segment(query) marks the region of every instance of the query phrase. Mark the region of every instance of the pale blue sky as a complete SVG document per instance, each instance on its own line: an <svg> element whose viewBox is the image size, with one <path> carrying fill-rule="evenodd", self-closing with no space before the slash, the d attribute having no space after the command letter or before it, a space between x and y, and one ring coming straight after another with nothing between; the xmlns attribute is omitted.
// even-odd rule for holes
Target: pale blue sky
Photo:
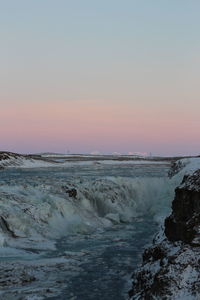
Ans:
<svg viewBox="0 0 200 300"><path fill-rule="evenodd" d="M171 118L173 123L177 117L184 125L187 118L187 123L194 135L194 145L188 148L188 144L185 139L175 146L169 135L167 142L168 147L166 151L162 147L162 141L149 145L149 143L127 143L127 151L151 151L164 154L188 152L197 153L200 145L197 141L197 133L200 128L197 113L200 109L199 88L200 66L200 40L199 36L200 28L200 2L192 0L151 1L81 0L66 1L62 0L16 0L0 1L0 37L1 41L0 54L0 100L3 113L5 103L19 103L19 107L25 102L29 104L53 101L63 101L68 104L77 103L77 110L80 102L89 101L96 104L101 103L115 107L116 103L124 105L127 111L135 111L153 114ZM100 146L104 152L120 151L115 144L107 146L103 144L103 139ZM23 152L23 149L12 144L8 140L1 146ZM85 145L81 144L74 147L74 151L86 151ZM181 128L177 133L177 138L182 138ZM28 142L24 151L30 151ZM5 125L2 120L1 128ZM155 125L151 129L155 131Z"/></svg>

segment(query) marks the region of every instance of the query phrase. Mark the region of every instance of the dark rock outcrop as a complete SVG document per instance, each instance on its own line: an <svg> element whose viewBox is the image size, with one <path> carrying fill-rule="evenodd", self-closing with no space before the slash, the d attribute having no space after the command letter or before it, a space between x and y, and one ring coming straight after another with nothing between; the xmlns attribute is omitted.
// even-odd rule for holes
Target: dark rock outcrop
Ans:
<svg viewBox="0 0 200 300"><path fill-rule="evenodd" d="M11 158L12 157L13 158L17 158L22 156L19 154L14 153L10 152L4 152L0 151L0 161L7 160Z"/></svg>
<svg viewBox="0 0 200 300"><path fill-rule="evenodd" d="M183 180L182 185L176 189L176 193L175 198L172 204L172 213L165 221L165 233L169 241L178 241L180 240L186 243L193 244L200 246L200 239L198 240L198 244L196 244L199 231L200 223L200 169L191 176L185 176Z"/></svg>
<svg viewBox="0 0 200 300"><path fill-rule="evenodd" d="M70 197L76 198L77 194L77 190L74 188L69 188L64 186L62 187L66 194L67 193L69 196Z"/></svg>
<svg viewBox="0 0 200 300"><path fill-rule="evenodd" d="M186 163L184 160L176 160L176 161L172 163L171 167L168 173L169 178L170 178L177 174L180 170L184 168Z"/></svg>
<svg viewBox="0 0 200 300"><path fill-rule="evenodd" d="M164 299L177 300L185 299L192 300L200 299L200 169L192 175L184 177L181 185L175 191L175 198L172 204L172 213L165 221L165 225L163 237L157 236L151 248L146 249L143 255L143 263L140 269L136 271L133 277L133 287L129 294L131 299L143 300Z"/></svg>

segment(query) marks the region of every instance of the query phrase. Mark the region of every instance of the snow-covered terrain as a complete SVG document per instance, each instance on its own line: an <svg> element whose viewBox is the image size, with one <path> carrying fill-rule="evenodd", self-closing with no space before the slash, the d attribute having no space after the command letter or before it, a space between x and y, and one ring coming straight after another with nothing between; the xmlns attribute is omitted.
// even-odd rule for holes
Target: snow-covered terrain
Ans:
<svg viewBox="0 0 200 300"><path fill-rule="evenodd" d="M131 156L127 157L123 157L114 156L110 156L106 157L102 156L101 157L88 155L58 155L54 154L44 155L21 155L13 153L0 153L0 168L35 168L56 167L54 168L61 167L84 166L89 166L95 164L100 164L104 165L106 164L113 165L130 164L128 165L143 164L170 164L171 162L170 160L168 161L148 159L149 158L143 159Z"/></svg>
<svg viewBox="0 0 200 300"><path fill-rule="evenodd" d="M181 159L177 161L174 162L169 172L169 175L172 176L173 176L179 173L180 174L183 176L189 174L187 175L191 174L197 170L200 169L200 157L195 157L191 158L187 158Z"/></svg>
<svg viewBox="0 0 200 300"><path fill-rule="evenodd" d="M32 155L27 156L10 153L1 154L0 187L0 282L2 297L8 299L28 299L33 296L39 299L59 295L66 283L64 278L80 278L79 284L87 284L79 274L83 262L91 268L91 260L95 257L98 269L98 259L102 259L105 247L109 244L110 257L116 260L116 269L119 263L111 247L117 242L115 250L119 247L122 254L125 245L132 258L132 243L131 238L138 223L147 224L150 218L150 226L136 231L138 235L135 241L137 250L141 241L146 240L157 222L161 224L170 211L170 207L174 194L175 187L180 184L184 175L192 173L200 164L200 158L184 159L174 165L170 172L171 179L165 175L169 167L170 160L125 160L105 159L97 160L93 158L89 160L69 158L44 158ZM119 235L115 228L121 228L122 236L127 232L128 240L124 245L118 242L118 239L112 240L115 232ZM112 265L107 280L111 280L111 277L120 278L114 273ZM108 298L104 295L104 299L121 299L111 294ZM92 244L95 248L95 253L88 253ZM63 238L67 249L61 250L62 246ZM130 268L129 258L123 264ZM77 244L83 239L83 249ZM96 293L92 288L91 297L95 297ZM76 250L71 251L75 242L77 245ZM87 290L82 299L88 299ZM108 272L105 264L104 272ZM145 240L141 232L146 235ZM119 255L123 261L123 254ZM46 284L42 284L46 277ZM74 299L72 294L69 299ZM101 291L105 289L104 284ZM70 283L67 289L70 290ZM108 239L104 239L107 234Z"/></svg>
<svg viewBox="0 0 200 300"><path fill-rule="evenodd" d="M176 190L175 197L172 203L172 212L170 216L165 219L165 226L154 240L153 244L150 248L146 249L143 255L143 264L134 275L133 286L130 295L132 300L154 299L177 300L196 300L200 299L200 268L199 264L200 246L200 166L200 158L194 158L192 159L184 159L176 163L171 170L170 175L176 177L181 174L183 178L182 182Z"/></svg>

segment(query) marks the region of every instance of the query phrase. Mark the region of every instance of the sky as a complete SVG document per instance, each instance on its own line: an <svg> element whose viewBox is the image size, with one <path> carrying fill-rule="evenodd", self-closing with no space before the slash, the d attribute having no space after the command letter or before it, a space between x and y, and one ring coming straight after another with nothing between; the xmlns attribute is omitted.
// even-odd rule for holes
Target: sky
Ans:
<svg viewBox="0 0 200 300"><path fill-rule="evenodd" d="M96 151L103 153L117 152L122 154L140 152L155 155L200 155L200 86L199 82L200 74L200 0L186 0L100 0L0 0L0 150L12 151L21 153L52 152L90 153Z"/></svg>

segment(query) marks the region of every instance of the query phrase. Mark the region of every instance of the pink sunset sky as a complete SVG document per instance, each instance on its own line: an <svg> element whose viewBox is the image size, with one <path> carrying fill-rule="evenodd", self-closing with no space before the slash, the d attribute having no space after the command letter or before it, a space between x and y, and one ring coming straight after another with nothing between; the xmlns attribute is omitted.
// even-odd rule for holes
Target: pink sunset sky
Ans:
<svg viewBox="0 0 200 300"><path fill-rule="evenodd" d="M200 26L199 12L200 3L183 1L180 8L178 2L170 1L163 3L144 3L137 1L110 1L83 1L77 1L76 5L67 1L49 1L47 5L40 1L29 1L21 0L15 4L8 1L1 5L0 20L1 47L0 54L0 150L4 150L25 153L41 152L80 153L89 153L96 151L103 153L118 152L124 154L130 152L152 153L154 155L200 155L200 92L199 88L200 68L200 41L197 37Z"/></svg>
<svg viewBox="0 0 200 300"><path fill-rule="evenodd" d="M180 108L176 107L172 110L169 106L163 106L162 109L154 107L147 107L137 106L119 103L112 104L109 102L106 104L99 101L71 101L53 101L46 103L26 103L22 102L5 104L3 109L0 113L1 137L4 142L4 149L20 152L29 152L52 151L66 153L68 149L73 153L89 153L95 150L104 153L111 153L115 151L122 153L145 151L165 155L181 154L180 146L183 145L185 153L191 153L199 141L195 141L200 131L197 125L199 112L189 111L184 105Z"/></svg>

